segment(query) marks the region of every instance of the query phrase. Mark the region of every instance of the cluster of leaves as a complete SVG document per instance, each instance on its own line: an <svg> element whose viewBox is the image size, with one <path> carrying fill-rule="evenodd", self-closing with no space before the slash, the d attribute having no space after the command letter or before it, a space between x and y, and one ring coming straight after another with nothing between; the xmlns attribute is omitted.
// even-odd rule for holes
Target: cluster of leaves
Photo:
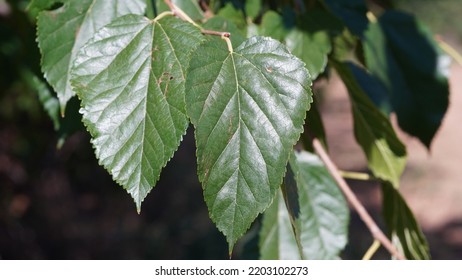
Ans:
<svg viewBox="0 0 462 280"><path fill-rule="evenodd" d="M83 122L90 133L98 160L132 196L139 211L143 200L155 185L163 168L175 153L190 122L194 125L197 150L198 171L210 217L227 238L230 250L258 216L264 212L260 240L261 258L301 259L336 258L347 242L348 208L342 195L319 158L308 151L293 151L299 138L317 137L325 142L323 127L310 87L315 80L324 77L334 68L346 85L351 99L355 135L367 158L370 172L383 183L385 218L390 234L408 258L429 258L428 246L411 212L398 192L399 180L406 163L406 151L390 124L389 113L395 112L402 129L429 146L448 106L447 64L428 32L410 15L392 10L370 11L363 0L264 1L260 0L232 1L52 0L33 0L28 7L30 15L37 16L37 39L42 55L42 72L58 97L47 96L45 107L56 122L68 111L67 104L78 95ZM309 141L304 141L306 150L312 150Z"/></svg>

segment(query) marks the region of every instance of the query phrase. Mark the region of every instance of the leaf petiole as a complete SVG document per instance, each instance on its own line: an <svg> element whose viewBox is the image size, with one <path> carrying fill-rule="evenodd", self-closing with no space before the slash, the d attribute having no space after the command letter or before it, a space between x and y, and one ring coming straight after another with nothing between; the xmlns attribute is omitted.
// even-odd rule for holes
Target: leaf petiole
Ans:
<svg viewBox="0 0 462 280"><path fill-rule="evenodd" d="M153 21L158 21L163 18L167 16L173 16L175 15L174 12L170 11L165 11L159 14L159 15L155 17Z"/></svg>
<svg viewBox="0 0 462 280"><path fill-rule="evenodd" d="M200 26L195 22L182 10L174 4L169 0L164 0L164 1L169 7L173 14L177 16L183 20L188 22L195 26L196 27L202 30L202 27Z"/></svg>
<svg viewBox="0 0 462 280"><path fill-rule="evenodd" d="M381 244L379 240L375 239L374 241L363 257L362 260L370 260L377 251L380 248Z"/></svg>

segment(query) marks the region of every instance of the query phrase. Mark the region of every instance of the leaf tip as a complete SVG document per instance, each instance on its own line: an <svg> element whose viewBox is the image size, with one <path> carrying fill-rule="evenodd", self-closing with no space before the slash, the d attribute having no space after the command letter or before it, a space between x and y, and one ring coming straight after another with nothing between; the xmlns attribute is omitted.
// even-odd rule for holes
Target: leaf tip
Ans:
<svg viewBox="0 0 462 280"><path fill-rule="evenodd" d="M136 203L135 201L136 206L136 210L138 215L140 215L141 211L141 201L137 201Z"/></svg>

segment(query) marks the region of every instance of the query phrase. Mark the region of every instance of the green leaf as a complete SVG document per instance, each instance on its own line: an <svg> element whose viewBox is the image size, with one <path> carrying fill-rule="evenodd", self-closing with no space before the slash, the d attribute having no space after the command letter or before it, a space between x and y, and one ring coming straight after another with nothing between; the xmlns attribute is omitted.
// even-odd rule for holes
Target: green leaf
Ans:
<svg viewBox="0 0 462 280"><path fill-rule="evenodd" d="M262 22L260 26L260 34L264 36L268 36L280 41L283 41L285 36L286 36L287 32L286 24L284 22L284 18L276 12L274 11L269 11L264 14L262 18Z"/></svg>
<svg viewBox="0 0 462 280"><path fill-rule="evenodd" d="M363 90L368 96L371 100L384 114L389 115L392 110L390 103L388 92L380 80L373 76L362 68L352 63L348 63L351 72L360 86Z"/></svg>
<svg viewBox="0 0 462 280"><path fill-rule="evenodd" d="M262 227L260 231L259 241L260 255L260 259L267 260L300 260L301 258L299 250L292 227L289 215L281 191L278 191L271 206L264 212L263 216Z"/></svg>
<svg viewBox="0 0 462 280"><path fill-rule="evenodd" d="M354 122L354 131L356 139L366 155L368 161L368 165L372 172L376 177L389 182L398 188L401 175L404 169L406 162L406 152L405 147L397 137L390 122L386 116L375 107L353 76L347 64L337 62L332 60L332 64L335 68L348 89L350 97Z"/></svg>
<svg viewBox="0 0 462 280"><path fill-rule="evenodd" d="M113 178L131 194L139 211L143 200L159 178L160 171L174 154L188 126L188 120L185 112L184 93L185 71L190 54L201 41L203 37L197 28L176 18L166 17L159 20L150 20L144 17L135 15L129 15L119 18L99 31L78 53L72 73L72 84L82 102L83 121L91 134L97 157L100 163L112 174Z"/></svg>
<svg viewBox="0 0 462 280"><path fill-rule="evenodd" d="M342 193L319 158L315 155L307 152L301 152L290 158L290 166L294 173L287 174L283 191L296 238L300 247L303 259L336 259L341 251L347 243L348 237L349 209ZM295 180L290 179L291 174Z"/></svg>
<svg viewBox="0 0 462 280"><path fill-rule="evenodd" d="M262 5L262 0L246 0L245 3L245 10L247 17L248 17L253 20L254 19L259 15Z"/></svg>
<svg viewBox="0 0 462 280"><path fill-rule="evenodd" d="M427 260L431 258L427 241L414 217L412 212L399 192L389 184L382 184L383 200L383 210L384 218L390 233L393 242L404 254L407 259L420 260Z"/></svg>
<svg viewBox="0 0 462 280"><path fill-rule="evenodd" d="M398 11L386 11L379 19L377 23L371 23L365 35L364 43L365 55L368 68L372 74L380 80L388 91L392 109L396 112L399 126L409 134L415 136L424 144L429 147L434 136L440 126L448 106L449 92L448 81L449 65L450 59L441 53L431 36L413 16Z"/></svg>
<svg viewBox="0 0 462 280"><path fill-rule="evenodd" d="M295 55L304 61L308 70L314 80L320 73L323 72L327 64L327 55L331 50L330 42L327 33L322 32L318 32L311 34L306 31L298 29L292 29L285 38L285 42L289 50Z"/></svg>
<svg viewBox="0 0 462 280"><path fill-rule="evenodd" d="M332 13L342 20L352 33L360 37L362 37L367 28L369 22L366 15L368 11L365 0L323 0Z"/></svg>
<svg viewBox="0 0 462 280"><path fill-rule="evenodd" d="M245 30L247 24L243 11L235 8L231 2L228 2L223 8L219 10L218 15L232 22L241 30Z"/></svg>
<svg viewBox="0 0 462 280"><path fill-rule="evenodd" d="M29 15L31 19L35 19L41 11L51 8L54 5L61 5L64 3L70 1L68 0L60 0L62 1L56 0L31 0L28 5L27 4L26 10Z"/></svg>
<svg viewBox="0 0 462 280"><path fill-rule="evenodd" d="M319 9L315 9L307 12L300 17L296 23L292 23L287 19L288 15L279 15L272 11L265 13L262 20L261 30L261 34L265 36L270 36L284 42L292 53L303 61L310 73L312 79L315 79L319 74L323 72L327 64L327 56L332 49L329 32L335 32L342 27L331 15Z"/></svg>
<svg viewBox="0 0 462 280"><path fill-rule="evenodd" d="M145 1L141 0L82 0L80 1L65 1L64 5L57 10L49 11L42 11L39 15L37 25L38 42L42 55L42 70L47 80L57 93L60 104L62 114L64 114L66 103L71 97L75 95L70 86L70 70L75 57L80 48L91 38L96 31L117 17L127 14L143 14L145 7ZM56 0L49 0L49 6L54 3L63 2Z"/></svg>
<svg viewBox="0 0 462 280"><path fill-rule="evenodd" d="M281 183L290 152L303 130L303 122L311 101L310 78L303 62L291 55L283 45L273 39L262 37L251 37L232 52L228 50L224 41L218 38L213 38L208 42L200 46L192 56L186 82L186 97L187 111L196 129L197 154L199 178L203 185L205 199L212 219L227 238L231 251L237 239L245 233L254 219L268 207Z"/></svg>
<svg viewBox="0 0 462 280"><path fill-rule="evenodd" d="M45 81L41 80L35 73L25 68L22 72L23 80L33 89L37 92L39 98L40 104L41 102L43 108L49 117L53 124L55 131L59 129L60 125L59 102L58 100L49 89Z"/></svg>
<svg viewBox="0 0 462 280"><path fill-rule="evenodd" d="M81 120L81 115L79 114L80 104L76 97L72 98L68 103L66 116L62 118L60 117L59 104L58 100L45 81L41 79L28 69L24 68L21 72L21 76L26 83L32 90L36 91L43 108L53 123L54 129L56 132L58 140L56 146L59 150L63 145L67 138L76 132L84 130Z"/></svg>
<svg viewBox="0 0 462 280"><path fill-rule="evenodd" d="M195 0L172 0L172 3L175 5L187 14L192 20L197 21L204 19L204 14L200 6L199 5L199 1ZM162 2L163 0L159 1Z"/></svg>

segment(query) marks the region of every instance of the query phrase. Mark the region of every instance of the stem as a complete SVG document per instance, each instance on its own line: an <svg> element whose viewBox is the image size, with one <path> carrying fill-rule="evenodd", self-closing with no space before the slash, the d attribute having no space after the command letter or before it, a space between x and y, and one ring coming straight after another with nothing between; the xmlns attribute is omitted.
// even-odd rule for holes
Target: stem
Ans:
<svg viewBox="0 0 462 280"><path fill-rule="evenodd" d="M380 242L378 240L374 240L374 241L363 257L362 260L370 260L372 257L377 251L380 247Z"/></svg>
<svg viewBox="0 0 462 280"><path fill-rule="evenodd" d="M405 258L396 248L383 232L380 229L367 211L358 199L346 182L342 177L339 172L337 168L328 155L320 142L317 138L313 138L312 142L314 149L324 163L329 172L332 176L344 194L347 199L356 211L368 228L375 240L378 240L392 255L398 259L404 260Z"/></svg>
<svg viewBox="0 0 462 280"><path fill-rule="evenodd" d="M228 32L223 32L211 30L202 29L201 31L203 34L210 35L220 36L229 37L230 35L230 33Z"/></svg>
<svg viewBox="0 0 462 280"><path fill-rule="evenodd" d="M167 16L171 16L175 14L171 11L165 11L163 12L154 18L154 21L158 21L164 17Z"/></svg>
<svg viewBox="0 0 462 280"><path fill-rule="evenodd" d="M434 38L438 43L439 47L450 56L459 64L462 65L462 55L455 50L452 46L447 43L441 38L438 36Z"/></svg>
<svg viewBox="0 0 462 280"><path fill-rule="evenodd" d="M172 12L177 16L183 20L188 22L192 24L198 28L202 30L202 27L200 26L195 22L183 11L175 5L169 0L164 0L164 1L169 7Z"/></svg>
<svg viewBox="0 0 462 280"><path fill-rule="evenodd" d="M229 38L231 34L228 32L222 32L210 30L203 29L201 26L196 23L183 11L172 3L171 0L164 0L164 1L169 7L172 13L177 16L181 19L185 21L187 21L195 26L200 29L202 34L212 35L219 36L226 41L228 47L228 51L233 52L233 50L231 42Z"/></svg>
<svg viewBox="0 0 462 280"><path fill-rule="evenodd" d="M368 181L375 180L376 178L366 173L355 172L347 171L343 171L339 170L340 175L344 178L347 179L359 180L364 181Z"/></svg>
<svg viewBox="0 0 462 280"><path fill-rule="evenodd" d="M233 49L232 44L230 38L229 40L230 33L226 33L228 34L223 34L221 37L222 39L226 41L228 49L230 53L233 53Z"/></svg>

